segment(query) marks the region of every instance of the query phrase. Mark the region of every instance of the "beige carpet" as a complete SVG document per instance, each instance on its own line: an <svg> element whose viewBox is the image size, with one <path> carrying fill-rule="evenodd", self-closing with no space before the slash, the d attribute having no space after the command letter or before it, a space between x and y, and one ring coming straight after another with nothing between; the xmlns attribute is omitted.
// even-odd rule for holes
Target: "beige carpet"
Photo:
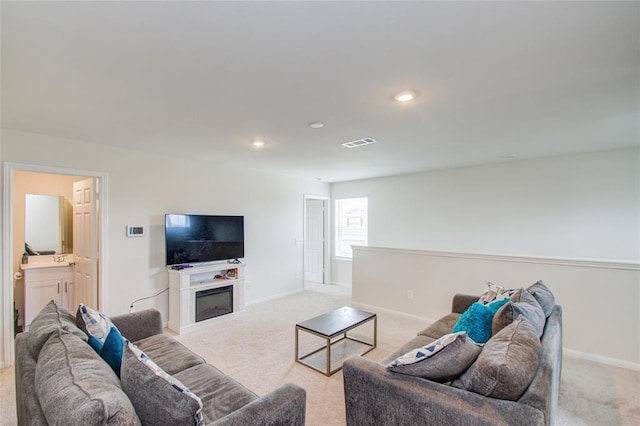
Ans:
<svg viewBox="0 0 640 426"><path fill-rule="evenodd" d="M294 324L350 303L350 291L343 287L312 285L306 291L280 299L250 306L243 312L218 320L202 329L175 337L208 361L261 396L287 382L296 383L307 390L307 425L345 425L345 420L342 372L327 377L294 361ZM565 356L564 362L557 425L640 425L640 373ZM366 355L369 359L380 360L411 338L426 325L420 321L378 312L378 348ZM15 402L13 368L0 370L0 425L15 425ZM306 337L300 341L305 349L313 347L320 342Z"/></svg>

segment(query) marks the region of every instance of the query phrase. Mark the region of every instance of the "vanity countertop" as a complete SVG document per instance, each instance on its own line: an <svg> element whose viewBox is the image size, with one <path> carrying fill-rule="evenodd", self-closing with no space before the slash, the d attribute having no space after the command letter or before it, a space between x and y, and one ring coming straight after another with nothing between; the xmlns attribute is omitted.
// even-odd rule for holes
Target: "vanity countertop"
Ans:
<svg viewBox="0 0 640 426"><path fill-rule="evenodd" d="M74 258L73 254L65 254L63 255L55 255L33 256L29 256L28 263L19 265L22 270L41 268L63 267L68 266L74 263Z"/></svg>

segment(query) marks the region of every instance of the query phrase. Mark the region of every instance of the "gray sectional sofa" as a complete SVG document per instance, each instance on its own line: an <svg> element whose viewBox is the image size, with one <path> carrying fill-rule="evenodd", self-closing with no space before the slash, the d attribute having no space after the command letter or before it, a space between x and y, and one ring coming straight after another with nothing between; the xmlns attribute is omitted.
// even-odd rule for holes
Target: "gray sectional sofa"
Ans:
<svg viewBox="0 0 640 426"><path fill-rule="evenodd" d="M64 306L51 301L33 321L29 331L17 335L15 340L17 416L19 425L98 425L102 424L125 425L142 425L141 408L156 419L146 424L275 425L304 425L306 397L305 390L293 384L286 384L261 398L218 370L174 339L163 334L160 313L155 309L112 317L112 321L124 337L133 342L164 371L184 384L201 400L200 419L187 416L179 421L162 414L167 404L178 404L170 411L178 412L190 404L174 394L173 386L165 384L154 388L130 374L131 355L125 350L120 379L112 369L87 342L88 337L76 324L75 316ZM125 378L133 382L128 388L124 386Z"/></svg>
<svg viewBox="0 0 640 426"><path fill-rule="evenodd" d="M543 326L543 333L539 341L539 362L532 372L533 378L520 396L512 400L489 396L465 389L465 380L457 379L452 382L442 383L420 377L391 371L387 366L391 361L415 348L424 347L452 331L461 314L477 301L479 297L458 294L453 297L452 312L418 333L416 337L379 363L362 357L354 357L344 362L343 368L347 425L398 425L421 424L471 425L548 425L554 422L559 389L562 355L562 308L554 303L544 307L547 311ZM477 373L480 357L461 375ZM521 319L502 334L512 331L516 327L529 326ZM499 377L480 379L481 386ZM482 350L486 352L490 345L491 339ZM514 366L504 366L501 373ZM493 387L484 394L492 394ZM528 332L534 333L532 326Z"/></svg>

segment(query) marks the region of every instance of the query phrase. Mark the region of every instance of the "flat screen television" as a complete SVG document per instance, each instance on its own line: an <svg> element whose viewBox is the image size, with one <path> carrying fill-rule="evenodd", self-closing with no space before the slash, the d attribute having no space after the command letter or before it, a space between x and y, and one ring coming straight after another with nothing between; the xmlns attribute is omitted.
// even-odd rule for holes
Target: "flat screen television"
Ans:
<svg viewBox="0 0 640 426"><path fill-rule="evenodd" d="M244 216L223 216L180 214L165 214L166 266L187 264L234 259L244 257Z"/></svg>

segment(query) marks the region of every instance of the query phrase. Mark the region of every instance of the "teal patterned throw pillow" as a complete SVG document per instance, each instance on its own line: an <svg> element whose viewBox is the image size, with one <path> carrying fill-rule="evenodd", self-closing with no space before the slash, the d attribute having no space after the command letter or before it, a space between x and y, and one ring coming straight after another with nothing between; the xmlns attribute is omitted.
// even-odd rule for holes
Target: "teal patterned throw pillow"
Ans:
<svg viewBox="0 0 640 426"><path fill-rule="evenodd" d="M474 303L463 313L460 316L453 328L453 332L465 331L472 340L477 343L485 343L492 337L492 321L493 317L500 307L501 307L510 300L506 298L485 305L479 302Z"/></svg>

